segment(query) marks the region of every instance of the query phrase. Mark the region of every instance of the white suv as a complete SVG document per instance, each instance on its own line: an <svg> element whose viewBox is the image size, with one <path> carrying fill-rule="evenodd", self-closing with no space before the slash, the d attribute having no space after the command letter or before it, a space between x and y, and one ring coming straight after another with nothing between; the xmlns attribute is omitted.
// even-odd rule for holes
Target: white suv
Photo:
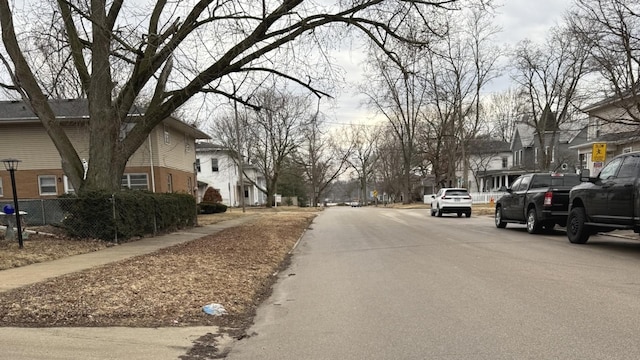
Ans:
<svg viewBox="0 0 640 360"><path fill-rule="evenodd" d="M472 209L472 199L467 189L461 188L441 188L437 194L430 196L432 197L431 206L431 216L436 216L441 217L443 213L456 213L460 218L464 213L467 218L471 217Z"/></svg>

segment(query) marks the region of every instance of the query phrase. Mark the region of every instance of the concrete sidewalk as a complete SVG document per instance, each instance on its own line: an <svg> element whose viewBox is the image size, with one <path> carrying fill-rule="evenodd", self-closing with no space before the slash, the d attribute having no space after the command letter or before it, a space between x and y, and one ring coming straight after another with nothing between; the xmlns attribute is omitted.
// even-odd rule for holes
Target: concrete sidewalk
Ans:
<svg viewBox="0 0 640 360"><path fill-rule="evenodd" d="M67 257L59 259L0 271L0 292L4 292L51 278L83 270L140 255L147 254L163 248L190 241L209 235L214 234L224 229L240 225L255 217L251 215L235 219L224 221L216 224L197 227L159 236L146 238L131 242L118 245L94 252Z"/></svg>

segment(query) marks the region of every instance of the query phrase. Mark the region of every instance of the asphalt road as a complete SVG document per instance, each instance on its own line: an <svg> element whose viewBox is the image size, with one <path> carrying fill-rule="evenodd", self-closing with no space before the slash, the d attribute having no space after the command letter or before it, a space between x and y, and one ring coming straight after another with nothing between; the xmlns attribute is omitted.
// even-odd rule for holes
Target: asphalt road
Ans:
<svg viewBox="0 0 640 360"><path fill-rule="evenodd" d="M281 274L272 296L260 308L249 337L235 343L226 359L332 359L640 359L640 242L596 235L585 245L571 245L562 231L544 235L528 235L523 226L509 224L506 229L496 229L491 217L458 218L454 215L432 218L426 209L342 208L329 208L318 216L297 247L290 268Z"/></svg>

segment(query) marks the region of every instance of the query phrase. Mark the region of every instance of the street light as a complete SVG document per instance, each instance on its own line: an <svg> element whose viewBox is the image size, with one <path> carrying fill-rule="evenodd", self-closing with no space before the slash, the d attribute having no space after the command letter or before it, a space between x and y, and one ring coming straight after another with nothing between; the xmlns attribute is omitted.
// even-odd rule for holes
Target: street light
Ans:
<svg viewBox="0 0 640 360"><path fill-rule="evenodd" d="M18 235L19 248L22 249L23 245L22 231L19 211L19 207L16 188L15 175L15 171L17 170L18 164L22 160L14 159L5 159L1 160L4 164L6 170L10 172L11 181L13 193L13 197L15 212Z"/></svg>

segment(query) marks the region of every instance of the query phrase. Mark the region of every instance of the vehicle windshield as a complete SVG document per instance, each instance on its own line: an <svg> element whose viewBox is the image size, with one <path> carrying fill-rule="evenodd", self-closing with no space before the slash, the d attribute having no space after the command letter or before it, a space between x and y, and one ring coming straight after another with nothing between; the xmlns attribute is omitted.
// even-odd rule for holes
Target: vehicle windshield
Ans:
<svg viewBox="0 0 640 360"><path fill-rule="evenodd" d="M543 188L557 186L574 186L580 184L580 179L578 176L574 175L555 176L551 175L544 175L542 176L535 176L532 184L530 188Z"/></svg>

